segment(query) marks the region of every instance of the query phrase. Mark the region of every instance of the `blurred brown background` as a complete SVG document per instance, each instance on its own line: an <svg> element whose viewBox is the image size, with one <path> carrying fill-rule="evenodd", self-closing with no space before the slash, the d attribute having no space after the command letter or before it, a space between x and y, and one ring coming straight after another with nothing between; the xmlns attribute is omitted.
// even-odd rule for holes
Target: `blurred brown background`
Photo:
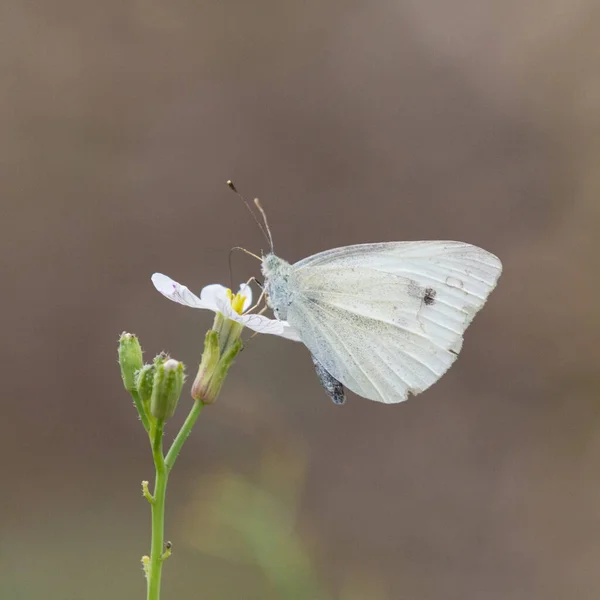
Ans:
<svg viewBox="0 0 600 600"><path fill-rule="evenodd" d="M466 336L465 347L455 367L432 390L400 406L383 406L351 396L342 409L333 405L319 386L304 347L268 335L253 338L233 369L218 403L203 413L170 479L166 534L175 547L164 573L164 599L515 600L597 599L600 588L600 416L598 278L600 198L600 9L592 0L507 1L435 0L200 2L176 0L8 2L0 4L0 144L3 286L2 406L0 522L0 599L86 600L143 598L146 591L138 558L149 550L149 510L138 483L153 476L150 453L116 366L116 339L122 329L138 333L149 358L164 348L195 372L211 314L178 307L154 292L149 275L160 270L197 291L206 283L229 281L227 253L234 244L258 251L265 245L247 212L223 183L230 177L247 196L259 195L268 211L278 254L292 261L333 246L384 240L457 239L483 246L501 257L505 269L499 287ZM258 273L258 263L240 254L233 260L236 283ZM188 387L167 435L175 432L189 409Z"/></svg>

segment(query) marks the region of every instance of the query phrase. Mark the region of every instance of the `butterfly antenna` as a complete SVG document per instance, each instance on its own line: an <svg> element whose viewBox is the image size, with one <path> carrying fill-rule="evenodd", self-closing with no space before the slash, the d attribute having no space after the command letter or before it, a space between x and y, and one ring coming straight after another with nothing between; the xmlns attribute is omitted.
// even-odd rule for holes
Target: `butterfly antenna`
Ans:
<svg viewBox="0 0 600 600"><path fill-rule="evenodd" d="M236 250L241 251L253 257L262 262L262 258L259 256L253 253L242 247L239 247L235 246L237 247L232 247L230 251L230 257L232 252Z"/></svg>
<svg viewBox="0 0 600 600"><path fill-rule="evenodd" d="M254 198L254 203L256 207L260 212L263 219L265 228L268 234L268 239L270 246L271 253L274 251L273 240L272 235L265 212L258 198Z"/></svg>
<svg viewBox="0 0 600 600"><path fill-rule="evenodd" d="M226 183L231 190L240 198L252 216L262 233L266 240L271 244L270 238L264 228L262 224L243 195L239 192L234 184L230 179Z"/></svg>
<svg viewBox="0 0 600 600"><path fill-rule="evenodd" d="M232 247L229 252L228 260L230 279L231 289L233 289L233 283L232 260L232 256L233 252L237 250L245 253L255 258L260 261L263 261L259 256L251 252L244 248L240 247Z"/></svg>

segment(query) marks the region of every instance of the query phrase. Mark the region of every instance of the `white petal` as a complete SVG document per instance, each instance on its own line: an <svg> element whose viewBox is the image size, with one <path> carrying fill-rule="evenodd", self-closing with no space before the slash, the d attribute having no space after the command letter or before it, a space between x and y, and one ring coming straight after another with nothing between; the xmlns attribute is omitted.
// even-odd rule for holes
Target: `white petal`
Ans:
<svg viewBox="0 0 600 600"><path fill-rule="evenodd" d="M293 327L286 321L281 321L283 327L283 331L280 335L283 337L292 341L300 342L302 341L297 330Z"/></svg>
<svg viewBox="0 0 600 600"><path fill-rule="evenodd" d="M189 307L216 310L191 292L187 287L182 285L163 274L159 273L154 273L151 279L156 289L167 298L173 301Z"/></svg>
<svg viewBox="0 0 600 600"><path fill-rule="evenodd" d="M236 320L245 326L259 333L276 335L299 342L300 340L295 330L285 321L273 320L261 315L253 314L239 316Z"/></svg>
<svg viewBox="0 0 600 600"><path fill-rule="evenodd" d="M245 298L242 312L245 312L252 304L253 293L251 286L245 283L242 283L238 293L244 296Z"/></svg>
<svg viewBox="0 0 600 600"><path fill-rule="evenodd" d="M203 303L212 310L220 312L223 312L223 306L231 304L227 292L229 289L219 284L212 284L204 287L201 291L200 297Z"/></svg>

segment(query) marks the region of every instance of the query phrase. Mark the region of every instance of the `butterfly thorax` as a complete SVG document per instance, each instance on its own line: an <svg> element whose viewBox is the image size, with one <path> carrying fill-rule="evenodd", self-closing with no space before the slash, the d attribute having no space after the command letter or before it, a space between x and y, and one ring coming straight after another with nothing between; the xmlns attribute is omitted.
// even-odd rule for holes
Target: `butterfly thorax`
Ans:
<svg viewBox="0 0 600 600"><path fill-rule="evenodd" d="M288 309L293 300L293 294L290 283L293 276L292 267L288 262L278 257L271 253L263 257L261 270L265 278L265 290L267 297L267 302L278 319L287 319Z"/></svg>

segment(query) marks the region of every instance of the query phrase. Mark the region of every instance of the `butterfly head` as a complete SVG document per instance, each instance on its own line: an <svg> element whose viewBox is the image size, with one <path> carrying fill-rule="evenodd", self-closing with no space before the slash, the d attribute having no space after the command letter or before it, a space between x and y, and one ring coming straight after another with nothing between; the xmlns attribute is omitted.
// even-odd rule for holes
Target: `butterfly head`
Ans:
<svg viewBox="0 0 600 600"><path fill-rule="evenodd" d="M263 274L265 278L264 288L267 296L267 301L277 317L281 319L286 319L287 315L287 310L292 300L293 295L290 284L290 280L292 273L292 266L286 261L271 253L269 253L263 256L261 268Z"/></svg>
<svg viewBox="0 0 600 600"><path fill-rule="evenodd" d="M263 274L266 278L272 277L276 277L287 265L288 269L290 265L284 260L280 258L271 252L270 252L262 256L262 261L261 270Z"/></svg>

